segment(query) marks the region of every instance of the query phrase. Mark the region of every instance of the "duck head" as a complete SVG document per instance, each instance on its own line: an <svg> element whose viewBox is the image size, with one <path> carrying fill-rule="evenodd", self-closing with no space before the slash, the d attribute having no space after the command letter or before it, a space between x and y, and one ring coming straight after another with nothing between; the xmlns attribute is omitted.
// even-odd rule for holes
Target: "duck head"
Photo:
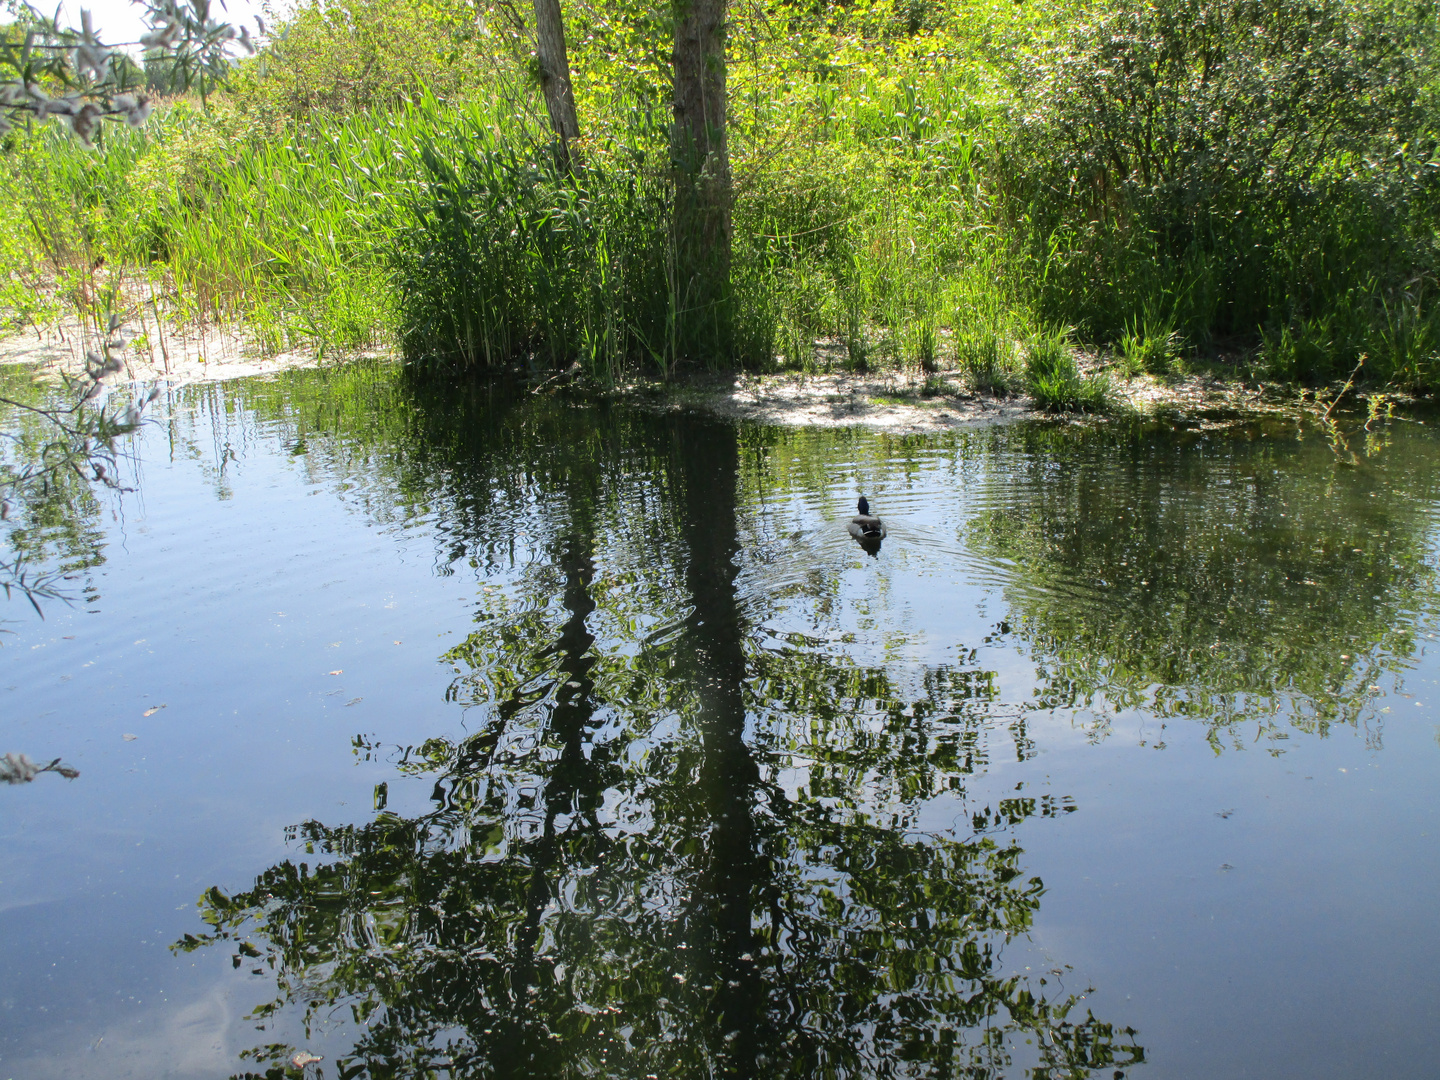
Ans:
<svg viewBox="0 0 1440 1080"><path fill-rule="evenodd" d="M870 512L869 505L867 500L863 495L859 497L857 506L859 515L864 516L869 516Z"/></svg>

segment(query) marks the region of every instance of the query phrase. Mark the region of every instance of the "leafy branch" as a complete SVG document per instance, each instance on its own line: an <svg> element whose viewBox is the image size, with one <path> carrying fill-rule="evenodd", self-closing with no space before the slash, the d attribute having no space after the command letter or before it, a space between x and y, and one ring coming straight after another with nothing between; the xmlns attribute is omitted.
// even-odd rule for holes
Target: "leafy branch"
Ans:
<svg viewBox="0 0 1440 1080"><path fill-rule="evenodd" d="M154 108L150 98L142 92L140 69L128 56L100 40L88 11L82 11L79 28L60 22L59 11L49 17L25 2L11 6L17 20L0 34L0 134L17 124L58 118L89 146L104 120L117 121L136 128L144 124ZM203 97L229 74L231 54L237 49L253 55L258 45L249 28L211 17L211 0L136 0L150 30L134 43L169 60L174 74L173 84L183 90L197 89ZM257 32L264 34L264 21L256 19Z"/></svg>

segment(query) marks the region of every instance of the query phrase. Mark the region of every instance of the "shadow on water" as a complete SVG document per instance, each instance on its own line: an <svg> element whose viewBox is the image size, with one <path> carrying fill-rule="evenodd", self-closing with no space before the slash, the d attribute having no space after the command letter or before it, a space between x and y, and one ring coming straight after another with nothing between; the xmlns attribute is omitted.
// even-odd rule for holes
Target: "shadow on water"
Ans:
<svg viewBox="0 0 1440 1080"><path fill-rule="evenodd" d="M380 810L362 826L297 825L293 841L315 860L286 859L233 897L213 888L201 901L211 931L184 939L177 948L230 947L236 963L273 970L280 993L256 1018L273 1032L341 1025L333 1066L340 1077L459 1076L963 1075L1108 1076L1143 1060L1132 1033L1096 1018L1053 978L1008 975L1000 952L1030 926L1044 887L1022 873L1015 825L1069 809L1046 799L1015 798L975 811L952 836L897 826L896 809L957 788L983 763L995 696L982 671L933 668L910 699L886 674L811 648L761 649L737 589L740 540L739 446L733 425L545 403L493 406L461 426L444 403L416 429L438 423L450 442L426 437L414 449L453 514L441 528L461 557L484 565L507 543L530 546L519 581L482 599L471 637L445 654L454 675L448 696L468 709L473 733L402 751L399 771L435 780L429 810L411 818ZM802 715L819 738L799 747L765 729L765 712ZM251 1075L281 1076L294 1047L280 1041L250 1050Z"/></svg>

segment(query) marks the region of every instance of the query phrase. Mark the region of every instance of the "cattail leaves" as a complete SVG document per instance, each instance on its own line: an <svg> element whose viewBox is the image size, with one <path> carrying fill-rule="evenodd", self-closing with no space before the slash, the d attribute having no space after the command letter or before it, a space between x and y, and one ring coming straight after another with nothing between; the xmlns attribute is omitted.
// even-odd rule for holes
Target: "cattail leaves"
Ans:
<svg viewBox="0 0 1440 1080"><path fill-rule="evenodd" d="M676 322L675 298L666 278L669 208L667 178L660 168L613 172L595 166L566 173L557 166L541 132L514 132L503 141L476 113L459 114L418 145L420 181L406 205L409 222L397 241L393 273L398 295L401 350L409 362L495 369L527 358L552 366L566 366L577 357L590 375L611 382L625 365L656 358L662 366L674 355L675 343L666 333Z"/></svg>

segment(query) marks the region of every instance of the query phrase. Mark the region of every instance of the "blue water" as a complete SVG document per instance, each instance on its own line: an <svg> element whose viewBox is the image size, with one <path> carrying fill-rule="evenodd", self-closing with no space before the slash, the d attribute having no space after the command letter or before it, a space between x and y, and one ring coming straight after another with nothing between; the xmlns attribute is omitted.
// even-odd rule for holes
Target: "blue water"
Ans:
<svg viewBox="0 0 1440 1080"><path fill-rule="evenodd" d="M0 1078L299 1075L295 1053L319 1055L304 1075L909 1075L1384 1078L1434 1075L1440 971L1435 608L1437 443L1428 424L1396 421L1347 461L1297 423L1247 421L1200 431L1114 423L1082 428L1041 423L928 438L728 426L702 417L412 388L381 367L173 393L131 447L131 491L73 511L100 538L71 583L77 603L9 604L0 664L0 748L79 768L0 791ZM877 554L860 549L843 527L861 491L890 530Z"/></svg>

